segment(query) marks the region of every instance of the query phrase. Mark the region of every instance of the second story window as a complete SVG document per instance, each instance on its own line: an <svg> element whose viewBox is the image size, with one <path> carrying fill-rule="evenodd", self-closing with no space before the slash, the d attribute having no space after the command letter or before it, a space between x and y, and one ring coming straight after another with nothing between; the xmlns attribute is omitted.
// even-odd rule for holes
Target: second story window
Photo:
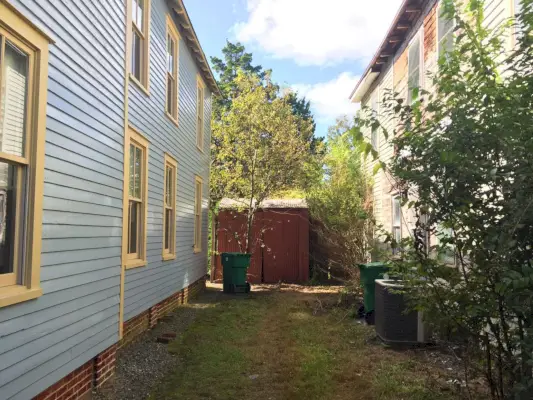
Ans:
<svg viewBox="0 0 533 400"><path fill-rule="evenodd" d="M374 150L378 151L379 141L379 133L378 128L373 126L371 132L371 144ZM377 116L378 112L378 97L379 96L375 95L372 99L372 112L374 116Z"/></svg>
<svg viewBox="0 0 533 400"><path fill-rule="evenodd" d="M146 90L148 89L148 60L149 56L148 51L149 24L150 16L150 0L130 0L131 2L132 31L131 50L131 74L135 81L139 84Z"/></svg>
<svg viewBox="0 0 533 400"><path fill-rule="evenodd" d="M392 237L396 243L393 249L393 254L397 254L399 251L399 244L401 240L402 235L401 234L401 197L397 195L392 198Z"/></svg>
<svg viewBox="0 0 533 400"><path fill-rule="evenodd" d="M204 124L205 126L204 117L204 95L205 85L199 75L197 78L197 119L196 144L198 148L203 152L204 132Z"/></svg>
<svg viewBox="0 0 533 400"><path fill-rule="evenodd" d="M415 90L420 87L421 71L420 64L421 66L421 50L420 37L418 34L409 48L408 53L408 104L410 104L415 100L417 96L414 96Z"/></svg>
<svg viewBox="0 0 533 400"><path fill-rule="evenodd" d="M438 13L438 40L437 44L439 57L448 52L452 50L454 45L453 35L455 24L453 19L449 19L443 12L444 11L442 7L439 7L437 11Z"/></svg>
<svg viewBox="0 0 533 400"><path fill-rule="evenodd" d="M167 15L167 60L166 83L166 113L176 124L178 117L178 64L179 34L172 21Z"/></svg>

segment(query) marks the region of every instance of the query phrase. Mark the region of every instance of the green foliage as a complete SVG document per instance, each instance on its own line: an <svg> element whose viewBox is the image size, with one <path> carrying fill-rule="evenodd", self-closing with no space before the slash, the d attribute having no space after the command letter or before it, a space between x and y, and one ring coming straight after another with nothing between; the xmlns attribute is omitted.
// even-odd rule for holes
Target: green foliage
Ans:
<svg viewBox="0 0 533 400"><path fill-rule="evenodd" d="M362 163L362 155L352 136L345 133L350 127L349 121L345 118L340 118L335 126L329 128L328 140L321 167L321 180L308 190L307 198L313 223L313 228L320 238L313 245L312 261L315 268L327 271L331 274L357 279L357 264L366 261L372 230L372 215L371 204L368 200L368 179L364 173ZM332 269L339 272L331 273Z"/></svg>
<svg viewBox="0 0 533 400"><path fill-rule="evenodd" d="M218 150L212 154L213 162L211 173L211 187L216 190L222 188L226 196L241 199L247 216L246 236L238 241L243 244L242 250L249 253L252 246L251 230L256 211L261 202L275 193L296 187L305 176L305 166L309 153L308 149L309 143L305 141L300 133L309 122L295 116L291 106L286 99L277 95L277 88L267 80L265 85L255 76L239 72L235 82L237 86L237 94L232 100L232 107L212 126L214 139L218 144Z"/></svg>
<svg viewBox="0 0 533 400"><path fill-rule="evenodd" d="M397 271L409 285L414 306L424 311L427 319L442 331L446 330L463 335L470 367L479 368L485 373L493 399L533 399L532 356L533 350L533 266L531 262L533 249L533 168L531 162L533 151L533 60L532 39L533 13L531 0L524 0L517 25L510 22L494 30L485 29L482 1L472 0L462 9L451 0L444 0L443 5L448 17L456 20L456 34L453 50L439 58L438 72L429 77L435 88L433 92L419 91L409 105L396 93L389 93L384 100L385 115L379 118L364 110L351 133L360 140L363 130L378 125L391 140L396 150L393 160L385 166L397 180L396 187L403 194L405 205L419 218L413 238L402 243L401 260L394 261ZM387 132L378 121L393 116L398 122L396 132ZM516 49L510 52L504 48L516 31ZM438 239L427 249L423 239L427 232ZM363 148L375 157L366 143Z"/></svg>
<svg viewBox="0 0 533 400"><path fill-rule="evenodd" d="M253 57L251 53L246 53L244 45L238 42L234 43L227 41L225 47L221 50L224 56L224 60L216 57L211 57L211 61L215 72L219 75L218 85L222 94L221 96L215 99L213 109L213 117L216 119L220 118L221 114L230 108L232 100L235 96L238 89L236 79L239 71L255 76L262 81L267 77L271 75L271 70L263 70L261 65L252 66Z"/></svg>

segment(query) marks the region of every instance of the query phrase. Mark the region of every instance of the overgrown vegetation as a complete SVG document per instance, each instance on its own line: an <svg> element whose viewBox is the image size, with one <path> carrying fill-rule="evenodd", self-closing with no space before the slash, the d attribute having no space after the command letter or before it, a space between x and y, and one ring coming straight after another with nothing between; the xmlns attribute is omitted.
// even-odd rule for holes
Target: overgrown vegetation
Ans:
<svg viewBox="0 0 533 400"><path fill-rule="evenodd" d="M252 239L252 228L257 210L263 200L281 192L306 187L309 175L318 168L311 160L321 148L321 141L314 137L315 125L309 102L292 91L281 91L279 86L271 81L271 70L264 70L260 65L252 66L252 53L245 53L245 48L239 43L228 42L223 50L224 59L212 58L215 70L218 74L222 96L214 100L212 128L210 195L210 212L215 234L218 230L218 207L222 198L227 197L241 201L237 209L246 215L245 232L233 232L242 252L250 253L255 245Z"/></svg>
<svg viewBox="0 0 533 400"><path fill-rule="evenodd" d="M472 0L465 3L444 0L444 13L456 23L454 49L440 58L438 71L430 78L435 88L431 93L414 90L412 104L408 104L396 93L389 93L384 100L385 115L360 117L352 131L360 140L364 131L390 117L398 120L398 131L390 132L380 126L397 150L390 163L381 163L396 179L396 188L402 193L404 206L418 218L413 238L401 242L401 259L394 262L397 271L409 287L413 306L425 313L426 318L440 333L447 332L460 343L468 387L472 374L483 373L489 385L492 399L533 399L533 264L533 166L531 162L533 151L533 12L531 0L524 0L516 23L510 22L494 30L485 28L482 1ZM512 52L505 50L510 40L517 44ZM365 150L377 156L369 143ZM427 233L438 240L426 241Z"/></svg>
<svg viewBox="0 0 533 400"><path fill-rule="evenodd" d="M359 288L359 277L357 265L366 261L372 244L373 227L372 216L372 205L369 194L370 189L368 177L365 175L362 163L362 155L352 135L346 134L350 127L350 121L346 118L340 118L335 126L330 128L325 152L322 158L322 175L307 191L307 197L311 219L312 238L311 259L315 279L328 278L347 283L350 287Z"/></svg>
<svg viewBox="0 0 533 400"><path fill-rule="evenodd" d="M189 329L169 347L181 359L181 364L152 395L151 399L271 399L275 400L296 399L323 400L327 399L394 400L402 399L417 400L450 400L459 398L455 386L449 383L453 374L435 365L427 365L418 358L414 352L395 352L369 340L373 334L372 328L354 323L346 315L348 310L336 307L337 294L329 288L310 288L292 287L252 293L251 297L204 304L198 308L195 320Z"/></svg>

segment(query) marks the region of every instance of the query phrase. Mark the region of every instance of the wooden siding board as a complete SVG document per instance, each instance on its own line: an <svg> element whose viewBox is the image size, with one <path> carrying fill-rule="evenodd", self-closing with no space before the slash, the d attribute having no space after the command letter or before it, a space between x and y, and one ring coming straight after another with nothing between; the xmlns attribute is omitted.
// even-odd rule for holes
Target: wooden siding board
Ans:
<svg viewBox="0 0 533 400"><path fill-rule="evenodd" d="M30 356L19 361L21 353L20 349L14 349L14 353L8 352L2 355L2 358L6 360L3 365L4 369L0 371L0 384L4 384L24 378L29 381L36 375L41 375L46 372L37 367L42 364L45 365L56 357L60 358L63 356L66 349L73 351L72 348L79 343L83 344L104 327L111 326L114 321L116 323L115 307L112 306L104 310L65 327L61 332L56 332L52 335L45 336L46 342L39 339L32 342L24 346L24 350L30 354Z"/></svg>
<svg viewBox="0 0 533 400"><path fill-rule="evenodd" d="M135 84L129 84L129 122L150 141L148 174L147 266L127 270L125 280L125 297L124 320L128 320L205 275L207 263L207 211L210 129L209 124L210 118L205 118L205 136L202 154L196 146L196 77L198 72L193 57L182 39L179 44L179 90L178 127L165 116L165 85L164 74L166 66L166 25L165 16L172 13L164 0L152 0L150 35L150 96L146 96ZM168 152L178 161L176 227L176 247L177 259L169 261L161 261L162 237L163 161L163 152ZM203 238L202 253L193 254L194 175L200 175L204 182L203 197ZM206 89L205 113L209 117L211 110L210 95Z"/></svg>
<svg viewBox="0 0 533 400"><path fill-rule="evenodd" d="M122 209L122 202L118 199L99 193L94 193L66 186L49 183L45 183L44 188L45 199L47 197L76 201L82 203L97 205Z"/></svg>
<svg viewBox="0 0 533 400"><path fill-rule="evenodd" d="M53 344L58 343L64 339L70 337L70 332L78 333L79 329L76 324L88 326L86 320L95 314L95 310L100 310L99 313L109 310L113 305L112 303L110 308L109 298L117 299L116 295L112 295L107 298L103 298L96 302L70 312L66 312L57 318L50 319L38 325L33 325L34 329L20 331L15 335L11 335L2 341L2 345L0 348L0 353L5 355L4 360L8 360L12 360L13 364L19 362L21 354L27 356L31 354L36 354L44 350ZM0 372L11 367L12 364L7 361L0 367ZM43 338L43 333L49 334L55 334L50 338ZM31 350L27 349L31 346ZM59 327L65 327L60 329Z"/></svg>
<svg viewBox="0 0 533 400"><path fill-rule="evenodd" d="M77 339L81 344L42 364L41 368L35 368L25 374L22 378L15 379L9 386L5 393L10 400L26 400L41 392L42 388L46 388L57 381L59 378L45 379L49 373L60 368L64 376L84 364L87 360L87 355L92 353L97 354L103 351L117 341L116 325L118 321L118 314L116 319L101 327L101 325L94 326L87 330L87 333ZM51 382L47 385L40 382Z"/></svg>
<svg viewBox="0 0 533 400"><path fill-rule="evenodd" d="M35 393L39 393L42 387L47 388L87 362L86 358L86 354L99 354L118 341L116 335L113 331L113 326L111 326L105 330L99 333L91 342L93 346L84 349L84 353L75 357L71 357L67 362L49 370L49 374L31 384L13 396L11 400L26 400L33 397Z"/></svg>
<svg viewBox="0 0 533 400"><path fill-rule="evenodd" d="M0 325L1 337L6 337L16 332L36 332L31 328L43 324L62 316L100 302L103 299L107 299L113 296L118 296L119 292L117 287L113 287L104 289L70 301L63 303L61 308L57 307L51 307L49 311L45 313L38 310L32 313L30 321L25 316L21 316L4 321ZM1 345L0 351L5 351L5 346Z"/></svg>
<svg viewBox="0 0 533 400"><path fill-rule="evenodd" d="M12 320L18 318L23 318L19 321L30 320L27 316L38 311L42 315L51 315L57 311L62 311L63 304L80 299L93 293L113 288L117 289L115 280L106 279L101 281L92 282L82 285L73 287L60 291L48 293L37 301L17 304L2 310L0 314L0 323Z"/></svg>
<svg viewBox="0 0 533 400"><path fill-rule="evenodd" d="M65 166L55 162L56 159L47 156L46 161L44 180L46 189L47 183L71 187L75 189L85 190L90 193L99 194L105 193L106 195L111 196L117 199L121 199L122 190L118 188L114 188L97 183L84 180L75 176L71 175L69 170L64 168Z"/></svg>
<svg viewBox="0 0 533 400"><path fill-rule="evenodd" d="M124 3L120 1L103 2L102 7L64 0L47 1L11 0L12 4L28 18L51 35L57 43L50 45L45 171L41 284L44 294L40 298L0 309L0 399L30 399L116 342L118 338L119 283L121 255L122 191L124 69Z"/></svg>

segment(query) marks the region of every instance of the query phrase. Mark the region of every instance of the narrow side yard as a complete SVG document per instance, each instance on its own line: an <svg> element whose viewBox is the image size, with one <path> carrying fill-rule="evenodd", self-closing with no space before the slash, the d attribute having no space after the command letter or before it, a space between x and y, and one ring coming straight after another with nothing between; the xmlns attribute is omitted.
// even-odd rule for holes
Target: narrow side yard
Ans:
<svg viewBox="0 0 533 400"><path fill-rule="evenodd" d="M149 399L229 399L233 398L252 399L429 399L434 400L459 398L451 382L451 372L436 363L425 362L419 351L398 351L387 348L376 341L373 328L356 323L347 309L335 306L339 297L337 288L285 286L259 286L248 296L228 298L212 287L193 304L188 305L196 314L191 324L167 347L176 357L176 361L167 375L151 394Z"/></svg>

